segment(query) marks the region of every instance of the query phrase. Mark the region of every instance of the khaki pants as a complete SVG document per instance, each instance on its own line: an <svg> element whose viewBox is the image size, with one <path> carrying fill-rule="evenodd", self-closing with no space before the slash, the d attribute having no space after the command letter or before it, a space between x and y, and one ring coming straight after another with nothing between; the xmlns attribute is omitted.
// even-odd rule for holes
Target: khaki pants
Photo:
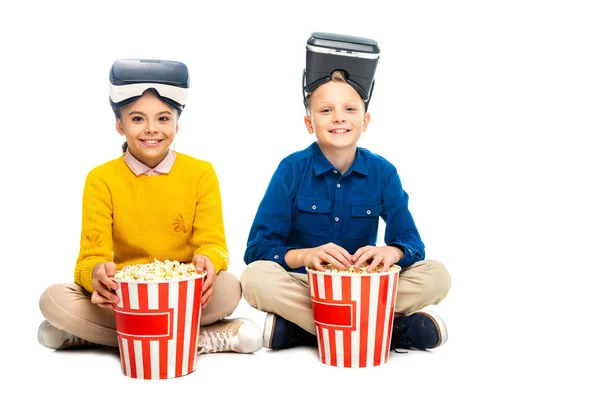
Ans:
<svg viewBox="0 0 600 400"><path fill-rule="evenodd" d="M90 294L80 286L74 283L54 284L47 288L40 297L40 309L45 319L52 325L59 329L91 342L108 346L118 347L115 325L114 313L112 308L102 308L90 302ZM238 305L241 298L241 289L239 280L236 276L226 271L221 271L216 277L214 284L215 286L211 300L201 314L200 326L205 326L232 314Z"/></svg>
<svg viewBox="0 0 600 400"><path fill-rule="evenodd" d="M247 266L241 277L242 290L245 298L250 305L261 311L276 314L312 333L316 332L314 322L307 275L300 273L290 273L278 264L271 261L255 261ZM399 276L395 309L395 314L408 315L432 304L437 304L446 297L450 288L450 276L444 265L437 261L431 260L424 260L402 269Z"/></svg>

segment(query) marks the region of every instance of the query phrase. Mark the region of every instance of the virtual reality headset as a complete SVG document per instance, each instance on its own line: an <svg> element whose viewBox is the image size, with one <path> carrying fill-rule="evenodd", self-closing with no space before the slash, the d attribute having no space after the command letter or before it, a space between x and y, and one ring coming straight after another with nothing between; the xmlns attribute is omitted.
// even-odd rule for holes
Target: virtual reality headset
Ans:
<svg viewBox="0 0 600 400"><path fill-rule="evenodd" d="M304 105L307 106L307 96L321 85L330 81L332 72L336 70L344 71L347 82L358 92L367 107L371 97L374 85L374 79L380 51L378 44L375 40L359 37L319 32L314 32L307 41L306 52L306 67L303 74L303 91Z"/></svg>
<svg viewBox="0 0 600 400"><path fill-rule="evenodd" d="M114 62L110 70L109 78L110 82L109 93L111 106L116 115L120 108L137 100L146 90L151 89L165 102L181 112L185 108L189 85L189 73L187 67L184 63L173 61L145 59L122 59Z"/></svg>

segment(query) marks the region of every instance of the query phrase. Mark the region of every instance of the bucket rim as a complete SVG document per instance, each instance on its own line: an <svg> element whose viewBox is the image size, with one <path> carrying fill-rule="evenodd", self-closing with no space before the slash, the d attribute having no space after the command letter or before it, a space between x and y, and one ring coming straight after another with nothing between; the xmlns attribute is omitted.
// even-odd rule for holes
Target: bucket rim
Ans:
<svg viewBox="0 0 600 400"><path fill-rule="evenodd" d="M371 277L376 276L387 276L400 273L401 269L399 268L396 270L382 272L362 273L339 272L324 271L320 271L314 270L310 268L306 268L307 274L311 274L327 276L336 276L351 277L356 276L358 277L367 276Z"/></svg>

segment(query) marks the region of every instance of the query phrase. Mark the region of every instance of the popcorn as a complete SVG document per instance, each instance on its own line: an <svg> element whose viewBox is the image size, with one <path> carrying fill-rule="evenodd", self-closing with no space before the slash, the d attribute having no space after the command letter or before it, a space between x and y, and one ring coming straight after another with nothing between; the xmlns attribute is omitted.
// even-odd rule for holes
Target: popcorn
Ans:
<svg viewBox="0 0 600 400"><path fill-rule="evenodd" d="M182 263L175 261L165 260L163 263L155 258L154 262L146 264L128 265L116 272L114 279L118 281L137 282L160 281L164 281L181 280L193 277L198 274L194 265Z"/></svg>
<svg viewBox="0 0 600 400"><path fill-rule="evenodd" d="M343 270L339 270L331 264L322 264L321 266L326 270L325 272L344 274L364 274L368 273L367 270L370 265L370 261L359 266L353 264L348 268ZM399 266L393 265L389 267L388 271L381 271L383 264L379 264L373 271L373 273L400 271ZM307 268L312 270L316 270L313 266Z"/></svg>

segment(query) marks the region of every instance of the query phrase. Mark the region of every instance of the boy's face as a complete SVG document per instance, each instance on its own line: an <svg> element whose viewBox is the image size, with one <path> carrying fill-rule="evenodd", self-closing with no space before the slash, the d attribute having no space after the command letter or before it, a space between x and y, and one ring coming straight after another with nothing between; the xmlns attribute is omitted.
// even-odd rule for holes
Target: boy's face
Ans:
<svg viewBox="0 0 600 400"><path fill-rule="evenodd" d="M364 112L364 106L361 98L354 88L347 83L330 81L316 89L311 95L309 115L304 117L305 124L310 134L315 134L320 147L325 150L338 150L346 149L354 151L361 135L366 129L370 120L370 114Z"/></svg>
<svg viewBox="0 0 600 400"><path fill-rule="evenodd" d="M134 102L124 107L121 113L121 118L116 120L116 128L118 132L126 137L130 151L134 157L149 167L154 168L162 161L167 154L178 130L177 111L160 100L152 92L147 92Z"/></svg>

